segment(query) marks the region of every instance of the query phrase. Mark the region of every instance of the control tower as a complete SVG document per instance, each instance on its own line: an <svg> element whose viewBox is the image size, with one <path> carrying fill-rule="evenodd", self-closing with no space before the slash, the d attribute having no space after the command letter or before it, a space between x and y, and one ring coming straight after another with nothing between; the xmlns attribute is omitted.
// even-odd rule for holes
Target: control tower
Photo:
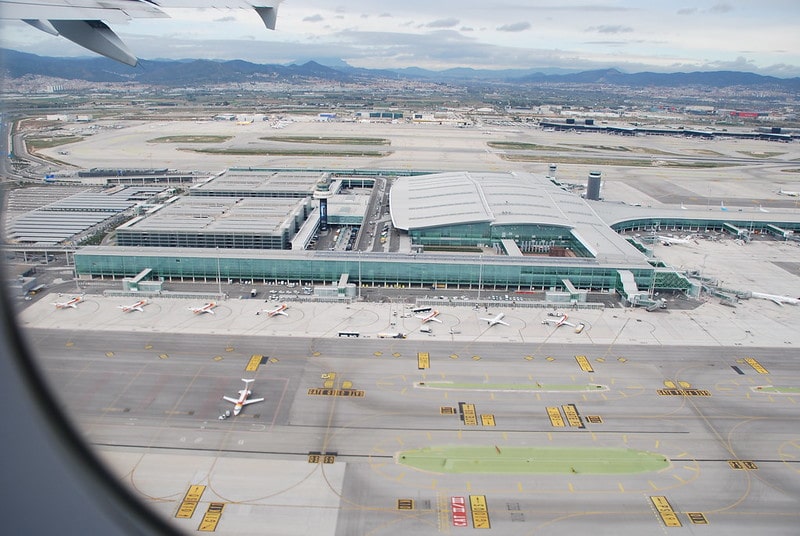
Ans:
<svg viewBox="0 0 800 536"><path fill-rule="evenodd" d="M330 190L330 176L326 174L317 184L313 195L314 199L319 200L320 224L320 231L326 231L328 227L328 210L327 203L332 194Z"/></svg>

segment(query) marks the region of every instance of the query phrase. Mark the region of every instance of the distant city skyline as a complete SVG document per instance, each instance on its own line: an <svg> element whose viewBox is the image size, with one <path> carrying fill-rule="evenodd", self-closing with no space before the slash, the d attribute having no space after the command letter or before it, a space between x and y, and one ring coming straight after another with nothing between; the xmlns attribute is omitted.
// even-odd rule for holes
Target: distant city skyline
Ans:
<svg viewBox="0 0 800 536"><path fill-rule="evenodd" d="M110 25L140 59L202 58L284 64L313 60L331 65L340 59L355 67L378 68L420 67L433 70L463 67L479 69L538 68L581 70L615 67L627 72L679 72L721 70L744 71L782 77L800 77L800 34L796 28L800 15L800 3L795 0L679 2L622 0L539 2L458 0L423 1L351 0L336 5L322 0L287 0L280 6L276 32L268 31L252 10L166 10L173 18L141 20ZM52 37L21 22L1 21L0 44L7 48L48 56L88 56L92 54L62 38Z"/></svg>

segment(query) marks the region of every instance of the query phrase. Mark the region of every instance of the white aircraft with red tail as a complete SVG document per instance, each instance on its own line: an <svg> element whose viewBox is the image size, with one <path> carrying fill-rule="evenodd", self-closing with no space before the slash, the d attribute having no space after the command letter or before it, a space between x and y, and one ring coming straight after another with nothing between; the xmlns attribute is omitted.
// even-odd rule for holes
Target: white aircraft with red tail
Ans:
<svg viewBox="0 0 800 536"><path fill-rule="evenodd" d="M252 382L254 382L254 379L241 379L245 384L245 388L238 391L239 395L238 399L226 396L223 396L223 399L234 404L233 415L237 416L245 405L260 402L266 400L263 398L254 398L252 399L248 398L252 393L249 387Z"/></svg>
<svg viewBox="0 0 800 536"><path fill-rule="evenodd" d="M136 311L143 312L143 307L149 303L147 299L142 299L130 305L117 306L124 312L129 312Z"/></svg>
<svg viewBox="0 0 800 536"><path fill-rule="evenodd" d="M287 312L288 306L286 303L284 303L274 309L269 310L265 309L266 310L259 311L255 314L258 315L262 313L262 312L266 313L268 317L273 317L279 315L285 316L289 316Z"/></svg>
<svg viewBox="0 0 800 536"><path fill-rule="evenodd" d="M66 302L55 302L53 305L58 309L73 308L77 308L77 305L84 300L83 296L77 296L72 298Z"/></svg>

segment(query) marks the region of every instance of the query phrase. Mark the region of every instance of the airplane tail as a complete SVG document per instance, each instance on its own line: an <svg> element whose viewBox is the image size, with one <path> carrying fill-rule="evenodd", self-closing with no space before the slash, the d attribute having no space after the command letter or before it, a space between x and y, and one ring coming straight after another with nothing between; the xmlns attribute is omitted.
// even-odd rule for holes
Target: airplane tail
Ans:
<svg viewBox="0 0 800 536"><path fill-rule="evenodd" d="M245 382L246 385L248 385L253 382L254 382L254 379L244 379L243 377L242 381Z"/></svg>

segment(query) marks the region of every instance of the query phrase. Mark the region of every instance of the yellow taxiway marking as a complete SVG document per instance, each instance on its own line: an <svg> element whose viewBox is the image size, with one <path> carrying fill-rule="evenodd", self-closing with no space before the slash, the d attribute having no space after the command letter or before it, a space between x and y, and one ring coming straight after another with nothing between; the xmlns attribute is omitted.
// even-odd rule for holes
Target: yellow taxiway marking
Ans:
<svg viewBox="0 0 800 536"><path fill-rule="evenodd" d="M208 509L203 518L197 531L215 531L221 517L225 504L226 503L215 503L213 502L209 504Z"/></svg>
<svg viewBox="0 0 800 536"><path fill-rule="evenodd" d="M149 350L153 348L154 347L150 344L146 344L144 348L145 350Z"/></svg>
<svg viewBox="0 0 800 536"><path fill-rule="evenodd" d="M105 353L106 357L112 357L114 356L114 352L112 351L108 351Z"/></svg>
<svg viewBox="0 0 800 536"><path fill-rule="evenodd" d="M246 367L245 371L256 371L260 365L263 358L263 355L253 354L250 359Z"/></svg>
<svg viewBox="0 0 800 536"><path fill-rule="evenodd" d="M231 346L227 346L224 351L229 353L234 351L235 349L235 348Z"/></svg>
<svg viewBox="0 0 800 536"><path fill-rule="evenodd" d="M215 362L219 362L219 361L223 360L223 357L219 355L217 355L212 358Z"/></svg>
<svg viewBox="0 0 800 536"><path fill-rule="evenodd" d="M469 495L472 519L474 529L489 529L491 528L486 499L485 495Z"/></svg>

